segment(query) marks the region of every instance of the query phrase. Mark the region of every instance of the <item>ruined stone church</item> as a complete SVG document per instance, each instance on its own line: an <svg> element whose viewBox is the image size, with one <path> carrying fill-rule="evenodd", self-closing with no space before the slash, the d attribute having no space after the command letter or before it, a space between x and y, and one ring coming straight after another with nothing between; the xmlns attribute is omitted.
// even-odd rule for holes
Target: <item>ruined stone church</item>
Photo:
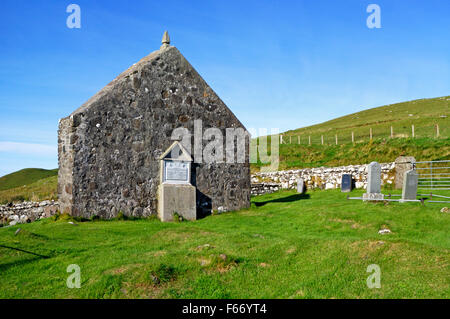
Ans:
<svg viewBox="0 0 450 319"><path fill-rule="evenodd" d="M180 127L194 133L194 122L201 120L203 130L217 127L225 137L227 128L241 128L247 132L243 125L176 48L170 45L169 37L166 31L160 49L143 58L121 74L66 118L60 119L58 130L58 195L61 212L85 218L96 216L103 218L113 218L121 212L128 216L144 217L159 213L161 209L170 214L183 213L184 206L189 206L188 219L195 219L209 214L214 211L227 211L250 207L249 134L245 140L245 161L231 161L227 160L206 163L195 159L190 148L173 139L173 130ZM180 158L166 156L170 150L173 155L175 148ZM163 201L160 196L167 196ZM194 135L191 139L193 145Z"/></svg>

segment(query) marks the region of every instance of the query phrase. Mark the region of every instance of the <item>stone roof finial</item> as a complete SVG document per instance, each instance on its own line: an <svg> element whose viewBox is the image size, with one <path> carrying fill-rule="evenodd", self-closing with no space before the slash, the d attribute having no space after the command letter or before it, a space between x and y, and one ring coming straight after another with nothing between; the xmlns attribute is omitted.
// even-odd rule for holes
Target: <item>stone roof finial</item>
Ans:
<svg viewBox="0 0 450 319"><path fill-rule="evenodd" d="M160 48L160 49L164 49L169 47L170 45L170 39L169 35L167 31L165 31L162 38L162 44Z"/></svg>

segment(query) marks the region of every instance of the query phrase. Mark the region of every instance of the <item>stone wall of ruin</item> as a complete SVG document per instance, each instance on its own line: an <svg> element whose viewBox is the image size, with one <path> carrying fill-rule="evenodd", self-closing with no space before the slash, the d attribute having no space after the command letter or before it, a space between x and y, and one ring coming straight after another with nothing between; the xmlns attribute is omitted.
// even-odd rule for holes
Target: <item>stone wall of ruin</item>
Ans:
<svg viewBox="0 0 450 319"><path fill-rule="evenodd" d="M96 215L105 218L115 217L121 210L125 215L144 216L156 214L160 164L158 158L174 141L170 139L174 128L184 127L194 134L194 120L202 119L203 123L203 131L211 127L219 128L225 137L226 128L244 127L214 92L173 46L163 51L146 57L117 78L69 117L61 121L59 133L59 146L60 158L59 193L62 212L68 211L75 216L89 217ZM248 162L248 154L249 140L246 141L247 155L246 163L229 164L225 163L208 164L204 163L195 163L192 170L192 180L197 189L197 206L200 210L198 214L207 213L215 209L234 210L250 206L250 170ZM70 147L66 147L69 140Z"/></svg>
<svg viewBox="0 0 450 319"><path fill-rule="evenodd" d="M72 189L73 191L73 167L74 151L73 146L75 142L73 130L73 119L69 117L60 120L58 126L58 162L59 166L58 175L58 198L60 206L62 212L71 214L73 198Z"/></svg>

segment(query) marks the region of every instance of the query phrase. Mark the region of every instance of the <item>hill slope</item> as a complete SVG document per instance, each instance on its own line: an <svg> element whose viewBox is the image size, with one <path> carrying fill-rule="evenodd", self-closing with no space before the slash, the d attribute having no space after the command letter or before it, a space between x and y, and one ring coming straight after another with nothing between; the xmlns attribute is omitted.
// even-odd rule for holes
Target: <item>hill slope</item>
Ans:
<svg viewBox="0 0 450 319"><path fill-rule="evenodd" d="M57 200L57 176L51 176L49 177L40 179L37 181L30 184L25 185L0 191L0 205L6 204L10 202L34 201L51 200Z"/></svg>
<svg viewBox="0 0 450 319"><path fill-rule="evenodd" d="M36 168L28 168L0 177L0 191L6 190L22 186L31 184L41 179L50 177L58 175L58 169L49 170Z"/></svg>
<svg viewBox="0 0 450 319"><path fill-rule="evenodd" d="M311 126L288 131L283 134L283 142L280 146L280 163L279 170L286 169L326 166L335 166L367 163L372 161L385 162L393 161L400 155L412 155L418 160L433 160L450 159L450 96L430 99L423 99L383 106L355 113ZM260 163L250 165L253 171L257 171L263 165ZM414 125L415 137L412 139L412 125ZM437 138L436 125L439 125L439 138ZM393 138L391 138L391 125L393 129ZM370 137L370 129L372 129L372 141ZM354 143L352 143L352 131L354 136ZM336 145L336 134L338 142Z"/></svg>
<svg viewBox="0 0 450 319"><path fill-rule="evenodd" d="M439 124L440 135L446 137L450 137L450 96L436 98L416 100L377 107L334 119L320 124L288 131L282 134L286 136L301 136L306 137L310 135L314 143L321 143L321 135L324 135L325 145L327 142L335 144L335 134L337 134L340 142L351 142L351 132L354 131L355 141L362 139L368 140L370 132L370 128L372 128L373 138L382 137L390 137L391 129L392 125L395 137L411 137L411 125L415 125L415 137L436 137L436 131L435 125ZM303 138L302 144L308 144L307 138Z"/></svg>

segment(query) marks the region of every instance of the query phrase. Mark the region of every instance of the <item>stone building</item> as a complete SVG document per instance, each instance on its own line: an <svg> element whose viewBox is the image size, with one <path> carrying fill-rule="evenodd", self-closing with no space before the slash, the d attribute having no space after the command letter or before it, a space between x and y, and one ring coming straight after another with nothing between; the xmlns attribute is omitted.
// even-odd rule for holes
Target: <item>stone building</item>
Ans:
<svg viewBox="0 0 450 319"><path fill-rule="evenodd" d="M58 159L59 163L58 190L60 210L73 216L111 218L121 212L129 216L147 216L158 213L158 190L161 173L160 157L174 142L172 135L174 129L183 127L194 133L195 123L201 120L203 130L216 127L225 135L228 128L241 128L245 133L245 160L240 162L219 161L212 163L204 163L195 159L189 172L192 184L196 189L196 202L197 218L215 211L236 210L250 206L249 134L242 124L176 48L171 46L167 31L160 49L143 58L121 74L69 116L59 121L58 136ZM194 134L189 139L194 146ZM190 153L195 147L186 146ZM232 140L235 146L239 142Z"/></svg>

